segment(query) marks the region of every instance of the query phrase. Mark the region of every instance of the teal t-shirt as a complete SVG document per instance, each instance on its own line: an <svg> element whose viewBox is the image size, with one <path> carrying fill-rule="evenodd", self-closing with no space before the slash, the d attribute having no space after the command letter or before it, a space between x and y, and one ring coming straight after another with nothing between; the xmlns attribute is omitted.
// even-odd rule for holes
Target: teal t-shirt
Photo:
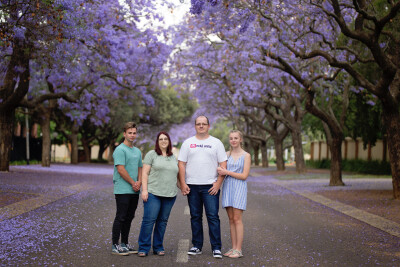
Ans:
<svg viewBox="0 0 400 267"><path fill-rule="evenodd" d="M135 192L130 184L123 179L117 170L117 165L124 165L128 173L133 180L137 182L138 176L138 168L143 166L142 163L141 151L135 147L130 147L122 143L115 150L113 154L114 164L114 172L113 176L114 190L114 194L139 194L139 192Z"/></svg>
<svg viewBox="0 0 400 267"><path fill-rule="evenodd" d="M157 154L154 150L150 150L146 155L143 161L144 164L151 166L150 172L148 178L148 192L154 195L164 197L172 197L176 196L178 191L177 184L178 162L174 155L167 157L162 156Z"/></svg>

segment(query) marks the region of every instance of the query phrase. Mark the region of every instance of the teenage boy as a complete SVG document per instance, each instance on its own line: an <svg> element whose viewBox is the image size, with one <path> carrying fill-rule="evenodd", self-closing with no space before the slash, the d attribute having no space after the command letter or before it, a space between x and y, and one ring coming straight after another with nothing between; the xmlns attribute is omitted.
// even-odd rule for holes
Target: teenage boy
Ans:
<svg viewBox="0 0 400 267"><path fill-rule="evenodd" d="M141 151L133 145L133 141L136 139L137 131L136 124L132 122L129 122L124 125L124 142L119 145L115 150L113 154L114 162L114 171L113 178L115 199L116 201L116 214L112 229L112 254L119 255L127 255L138 252L128 242L128 238L132 222L138 203L140 187L141 187L142 159ZM119 239L121 236L121 242L119 245Z"/></svg>

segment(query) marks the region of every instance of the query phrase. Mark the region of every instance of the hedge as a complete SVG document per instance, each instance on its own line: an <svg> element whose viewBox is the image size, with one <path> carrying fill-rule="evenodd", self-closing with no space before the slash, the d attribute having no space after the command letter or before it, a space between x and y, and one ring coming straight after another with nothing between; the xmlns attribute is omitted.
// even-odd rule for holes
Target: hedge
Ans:
<svg viewBox="0 0 400 267"><path fill-rule="evenodd" d="M349 160L342 160L342 171L346 171L360 173L368 174L383 175L391 175L391 168L389 162L381 161ZM324 159L319 161L317 160L309 160L305 162L308 167L322 169L330 169L330 160Z"/></svg>

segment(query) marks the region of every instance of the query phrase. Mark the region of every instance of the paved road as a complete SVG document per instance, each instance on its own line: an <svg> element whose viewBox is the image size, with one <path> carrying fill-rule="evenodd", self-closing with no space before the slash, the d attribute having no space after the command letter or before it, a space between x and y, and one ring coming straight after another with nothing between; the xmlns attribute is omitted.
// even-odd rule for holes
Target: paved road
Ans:
<svg viewBox="0 0 400 267"><path fill-rule="evenodd" d="M188 257L186 252L190 245L190 224L185 197L179 196L172 211L165 238L166 257L151 255L145 258L140 258L135 255L125 257L110 255L111 227L115 210L112 188L112 167L104 165L80 165L74 169L61 165L55 165L51 169L44 172L39 168L13 168L11 173L0 173L0 194L11 194L20 198L18 202L4 204L0 211L0 266L7 266L135 266L304 266L400 266L400 238L304 197L281 185L272 177L259 174L249 177L248 209L244 214L245 233L243 258L217 260L212 257L208 237L206 237L202 255ZM224 251L229 248L229 228L225 210L220 210ZM136 243L140 226L143 207L141 203L138 208L131 233L131 242ZM16 192L26 192L23 195Z"/></svg>

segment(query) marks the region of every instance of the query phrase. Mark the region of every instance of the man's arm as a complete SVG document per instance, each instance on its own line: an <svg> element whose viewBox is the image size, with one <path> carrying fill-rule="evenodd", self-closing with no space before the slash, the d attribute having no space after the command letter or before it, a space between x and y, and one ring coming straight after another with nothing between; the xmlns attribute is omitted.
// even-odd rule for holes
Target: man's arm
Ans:
<svg viewBox="0 0 400 267"><path fill-rule="evenodd" d="M188 185L186 184L185 177L186 166L186 162L180 161L178 161L179 175L180 188L182 193L182 195L186 195L190 193L190 189Z"/></svg>
<svg viewBox="0 0 400 267"><path fill-rule="evenodd" d="M224 179L225 175L218 175L217 181L213 183L213 185L208 191L210 195L216 195L218 192L221 186ZM224 161L219 163L219 166L226 169L227 165L227 161Z"/></svg>

